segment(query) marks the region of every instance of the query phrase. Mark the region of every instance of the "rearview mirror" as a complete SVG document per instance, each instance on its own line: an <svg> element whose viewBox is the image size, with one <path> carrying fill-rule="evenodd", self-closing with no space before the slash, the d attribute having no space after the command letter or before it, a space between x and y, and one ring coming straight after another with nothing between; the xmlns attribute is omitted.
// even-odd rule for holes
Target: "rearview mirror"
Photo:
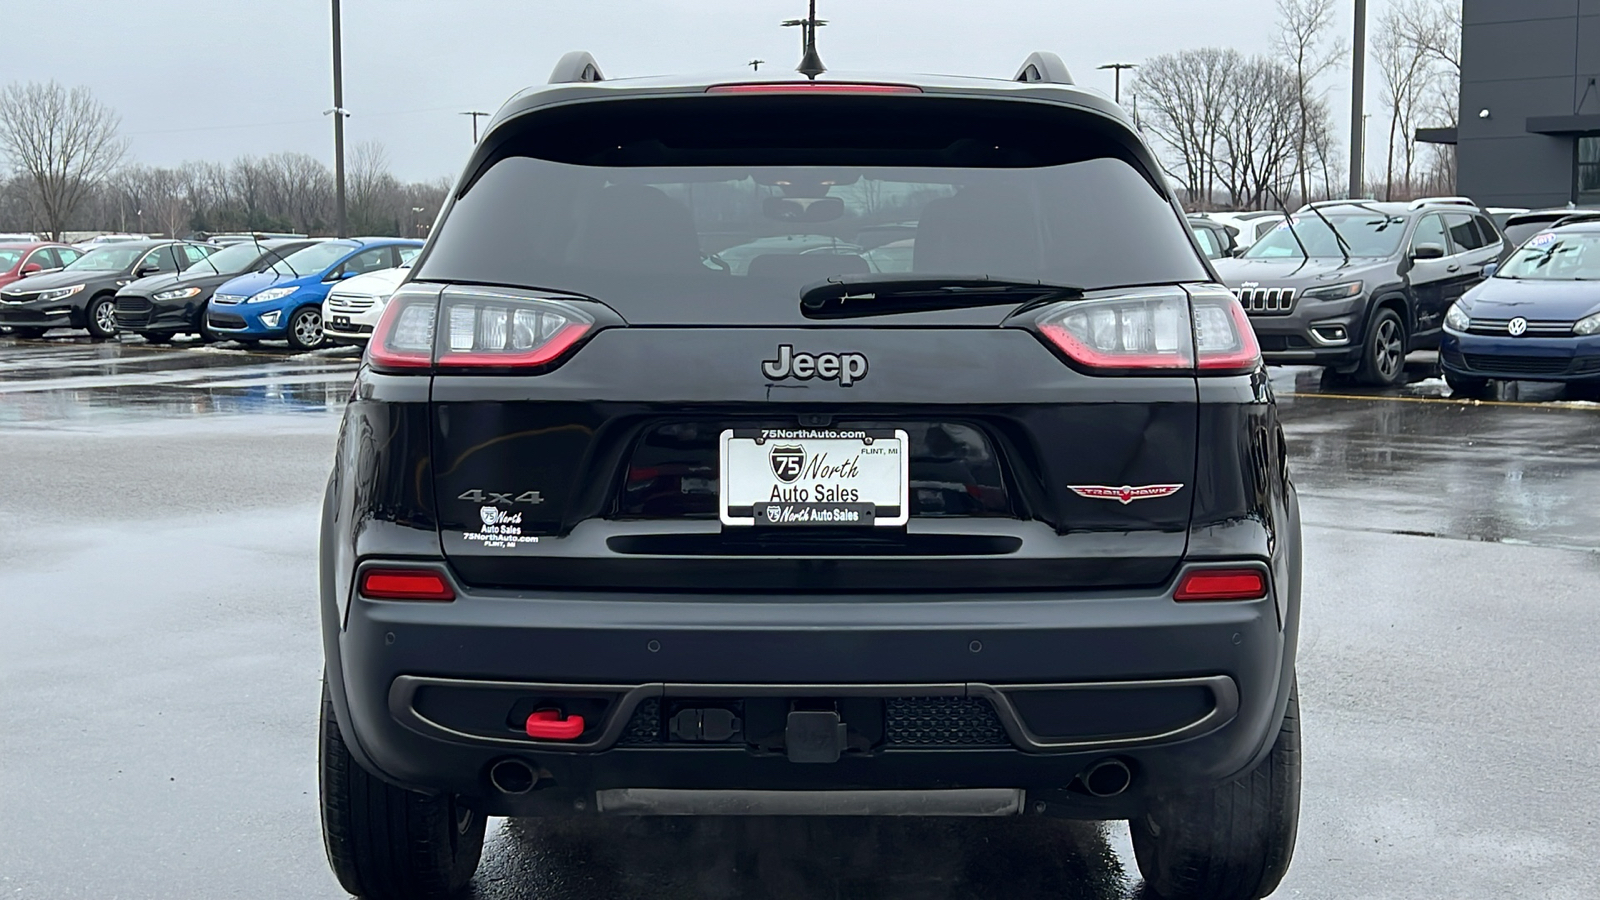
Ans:
<svg viewBox="0 0 1600 900"><path fill-rule="evenodd" d="M42 272L44 268L39 264L30 262L23 266L19 274L24 277Z"/></svg>
<svg viewBox="0 0 1600 900"><path fill-rule="evenodd" d="M1446 256L1445 249L1441 245L1435 244L1420 244L1413 247L1411 256L1413 260L1425 260L1440 259Z"/></svg>
<svg viewBox="0 0 1600 900"><path fill-rule="evenodd" d="M1499 263L1488 263L1483 267L1482 276L1487 279L1495 275L1499 268Z"/></svg>
<svg viewBox="0 0 1600 900"><path fill-rule="evenodd" d="M152 264L146 264L140 266L135 273L135 277L145 277L159 273L160 269L158 265Z"/></svg>
<svg viewBox="0 0 1600 900"><path fill-rule="evenodd" d="M769 218L781 221L810 223L834 221L842 217L845 211L843 199L833 197L807 198L769 197L764 202L764 214Z"/></svg>

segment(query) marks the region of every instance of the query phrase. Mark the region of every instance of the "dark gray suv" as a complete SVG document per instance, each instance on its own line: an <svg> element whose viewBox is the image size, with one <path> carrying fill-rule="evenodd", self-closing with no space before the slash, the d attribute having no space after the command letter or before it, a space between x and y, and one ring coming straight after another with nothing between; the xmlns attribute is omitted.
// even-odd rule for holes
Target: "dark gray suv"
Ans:
<svg viewBox="0 0 1600 900"><path fill-rule="evenodd" d="M1438 347L1444 316L1451 304L1482 279L1484 266L1502 259L1505 243L1487 214L1468 200L1441 198L1402 203L1328 201L1303 208L1291 220L1257 241L1241 258L1216 261L1217 272L1244 305L1268 363L1322 365L1370 385L1387 386L1402 381L1408 351Z"/></svg>

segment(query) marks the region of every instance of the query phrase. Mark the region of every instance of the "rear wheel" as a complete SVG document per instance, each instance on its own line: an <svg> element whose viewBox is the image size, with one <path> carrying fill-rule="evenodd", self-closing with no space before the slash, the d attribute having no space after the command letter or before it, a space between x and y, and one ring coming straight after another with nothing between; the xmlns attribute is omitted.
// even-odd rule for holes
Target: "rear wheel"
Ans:
<svg viewBox="0 0 1600 900"><path fill-rule="evenodd" d="M351 756L340 731L325 682L321 706L319 791L325 848L330 865L344 889L363 900L419 900L449 897L465 887L478 867L485 833L486 817L446 796L432 796L396 788L367 773Z"/></svg>
<svg viewBox="0 0 1600 900"><path fill-rule="evenodd" d="M1136 859L1149 891L1163 900L1258 900L1274 891L1289 867L1297 832L1300 792L1300 735L1298 727L1297 688L1292 685L1285 716L1271 753L1254 771L1214 789L1158 799L1146 815L1129 823Z"/></svg>
<svg viewBox="0 0 1600 900"><path fill-rule="evenodd" d="M1450 388L1453 396L1478 397L1485 393L1489 385L1489 379L1462 375L1446 370L1443 377Z"/></svg>
<svg viewBox="0 0 1600 900"><path fill-rule="evenodd" d="M1366 334L1361 363L1356 374L1358 380L1364 384L1382 387L1392 386L1402 381L1405 373L1406 337L1404 327L1399 316L1394 310L1385 308L1379 311L1373 318Z"/></svg>
<svg viewBox="0 0 1600 900"><path fill-rule="evenodd" d="M323 346L326 340L320 309L308 306L296 311L289 321L287 337L289 345L296 350L312 350Z"/></svg>
<svg viewBox="0 0 1600 900"><path fill-rule="evenodd" d="M85 310L86 327L91 336L96 339L107 339L115 336L118 331L114 309L114 298L110 295L102 295L92 299Z"/></svg>

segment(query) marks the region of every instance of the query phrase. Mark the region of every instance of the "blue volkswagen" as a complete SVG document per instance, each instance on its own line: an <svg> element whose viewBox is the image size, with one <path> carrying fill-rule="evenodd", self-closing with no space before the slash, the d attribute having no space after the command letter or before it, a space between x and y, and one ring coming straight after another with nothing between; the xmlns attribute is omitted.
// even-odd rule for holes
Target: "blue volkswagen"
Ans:
<svg viewBox="0 0 1600 900"><path fill-rule="evenodd" d="M424 244L419 240L388 238L353 238L321 241L282 259L265 271L243 275L220 286L207 306L207 326L221 338L251 343L264 339L286 339L294 350L309 350L322 346L325 340L322 317L322 303L333 284L356 275L397 267L413 259Z"/></svg>
<svg viewBox="0 0 1600 900"><path fill-rule="evenodd" d="M1491 277L1480 283L1448 310L1441 346L1441 361L1446 380L1455 394L1471 395L1483 391L1491 379L1566 382L1589 388L1600 386L1600 220L1556 227L1533 236Z"/></svg>

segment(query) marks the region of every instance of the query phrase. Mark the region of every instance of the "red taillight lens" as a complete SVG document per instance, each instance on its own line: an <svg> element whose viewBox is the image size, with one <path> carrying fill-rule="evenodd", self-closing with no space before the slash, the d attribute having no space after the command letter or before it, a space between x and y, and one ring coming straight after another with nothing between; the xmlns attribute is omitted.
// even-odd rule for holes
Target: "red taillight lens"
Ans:
<svg viewBox="0 0 1600 900"><path fill-rule="evenodd" d="M561 299L488 289L447 287L442 290L421 285L396 293L383 314L368 347L368 359L375 367L401 370L439 367L504 368L542 367L559 360L596 327L596 318L588 311Z"/></svg>
<svg viewBox="0 0 1600 900"><path fill-rule="evenodd" d="M837 94L841 93L864 94L919 94L923 91L915 86L907 85L870 83L781 82L777 83L751 83L714 85L707 88L705 93L722 94L778 93L815 94Z"/></svg>
<svg viewBox="0 0 1600 900"><path fill-rule="evenodd" d="M363 596L374 599L428 601L453 601L455 596L452 588L442 575L433 570L389 569L371 569L364 572L361 579L360 592Z"/></svg>
<svg viewBox="0 0 1600 900"><path fill-rule="evenodd" d="M1267 591L1266 575L1261 571L1254 569L1197 569L1186 572L1181 579L1174 596L1177 601L1212 601L1255 600L1264 597Z"/></svg>
<svg viewBox="0 0 1600 900"><path fill-rule="evenodd" d="M1088 368L1114 370L1188 370L1194 368L1193 341L1187 292L1174 288L1137 292L1113 297L1065 302L1038 321L1039 331L1069 359Z"/></svg>
<svg viewBox="0 0 1600 900"><path fill-rule="evenodd" d="M1203 375L1252 370L1261 364L1259 345L1247 315L1238 301L1231 293L1220 289L1194 289L1192 299L1198 367Z"/></svg>
<svg viewBox="0 0 1600 900"><path fill-rule="evenodd" d="M432 365L434 337L438 292L437 288L410 290L403 288L389 300L368 344L367 358L375 367L393 369L426 369Z"/></svg>

